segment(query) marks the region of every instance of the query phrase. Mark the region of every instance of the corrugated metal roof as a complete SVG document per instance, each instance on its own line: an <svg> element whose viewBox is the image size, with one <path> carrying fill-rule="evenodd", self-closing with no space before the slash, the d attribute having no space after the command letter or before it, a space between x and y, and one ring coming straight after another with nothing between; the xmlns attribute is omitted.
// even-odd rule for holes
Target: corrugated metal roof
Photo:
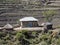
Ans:
<svg viewBox="0 0 60 45"><path fill-rule="evenodd" d="M19 20L20 21L37 21L39 20L33 17L25 17Z"/></svg>
<svg viewBox="0 0 60 45"><path fill-rule="evenodd" d="M43 26L44 25L52 25L52 23L48 22L40 24Z"/></svg>

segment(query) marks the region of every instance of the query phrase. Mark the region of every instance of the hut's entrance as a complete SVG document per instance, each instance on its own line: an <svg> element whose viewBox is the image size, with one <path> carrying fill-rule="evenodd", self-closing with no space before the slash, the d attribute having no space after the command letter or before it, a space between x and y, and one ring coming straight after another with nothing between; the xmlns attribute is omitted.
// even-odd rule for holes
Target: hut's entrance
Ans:
<svg viewBox="0 0 60 45"><path fill-rule="evenodd" d="M32 22L29 22L28 25L28 27L33 27L33 26Z"/></svg>

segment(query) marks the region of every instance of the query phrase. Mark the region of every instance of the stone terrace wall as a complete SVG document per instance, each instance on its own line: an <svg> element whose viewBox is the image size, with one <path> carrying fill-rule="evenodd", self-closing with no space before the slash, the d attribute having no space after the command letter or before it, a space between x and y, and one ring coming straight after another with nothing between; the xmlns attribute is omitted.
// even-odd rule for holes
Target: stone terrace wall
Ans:
<svg viewBox="0 0 60 45"><path fill-rule="evenodd" d="M36 18L39 20L39 24L40 24L46 21L45 21L42 12L48 10L48 9L53 9L53 10L56 10L59 13L54 16L52 23L54 23L54 25L56 26L56 25L60 25L60 6L51 6L51 5L48 5L45 7L44 6L42 8L30 8L30 9L24 8L24 6L20 4L17 5L17 4L13 4L13 5L11 4L8 5L8 4L5 5L5 4L0 4L0 26L2 26L5 25L6 23L9 23L13 25L18 23L19 21L18 20L24 17L32 16ZM56 2L55 2L56 3ZM45 9L44 8L45 8Z"/></svg>

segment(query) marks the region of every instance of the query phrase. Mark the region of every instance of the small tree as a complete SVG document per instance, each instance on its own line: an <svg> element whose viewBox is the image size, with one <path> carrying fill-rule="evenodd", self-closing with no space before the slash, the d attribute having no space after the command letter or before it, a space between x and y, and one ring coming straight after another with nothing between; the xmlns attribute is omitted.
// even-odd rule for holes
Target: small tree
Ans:
<svg viewBox="0 0 60 45"><path fill-rule="evenodd" d="M45 11L44 10L43 15L45 18L47 22L51 22L53 18L53 17L56 13L56 11L52 10L47 10L49 11Z"/></svg>

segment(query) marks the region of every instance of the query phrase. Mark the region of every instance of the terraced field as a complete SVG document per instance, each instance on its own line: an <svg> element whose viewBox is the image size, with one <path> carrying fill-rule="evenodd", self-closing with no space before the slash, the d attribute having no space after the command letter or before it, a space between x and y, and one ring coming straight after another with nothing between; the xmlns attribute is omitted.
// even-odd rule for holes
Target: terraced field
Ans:
<svg viewBox="0 0 60 45"><path fill-rule="evenodd" d="M49 9L54 10L58 12L53 18L52 24L53 22L55 27L56 25L59 26L60 24L60 0L55 0L57 1L49 1L51 2L46 5L44 4L42 7L38 8L36 7L35 9L33 4L33 7L32 5L28 5L25 7L21 4L0 4L0 26L2 26L6 24L7 22L13 25L16 24L17 24L17 23L20 18L25 17L32 16L38 19L39 20L39 24L42 24L40 23L45 22L42 12L44 11L51 10ZM28 7L27 8L27 6L28 6ZM29 7L31 8L28 8Z"/></svg>

